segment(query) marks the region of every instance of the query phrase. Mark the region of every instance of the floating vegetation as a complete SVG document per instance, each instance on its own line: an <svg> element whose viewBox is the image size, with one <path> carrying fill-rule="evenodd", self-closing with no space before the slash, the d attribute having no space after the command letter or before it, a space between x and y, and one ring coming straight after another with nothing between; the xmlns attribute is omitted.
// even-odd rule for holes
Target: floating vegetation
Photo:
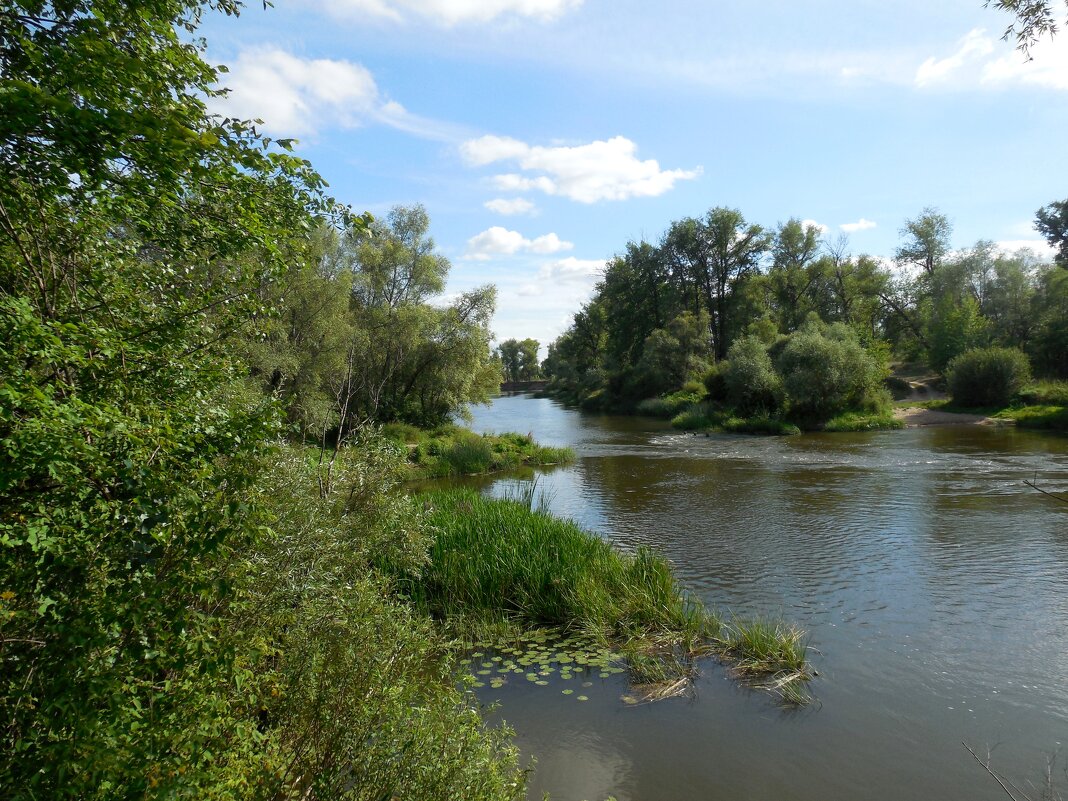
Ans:
<svg viewBox="0 0 1068 801"><path fill-rule="evenodd" d="M808 696L804 688L810 676L803 632L780 621L726 621L681 589L666 560L644 547L628 555L572 523L514 501L489 499L467 490L429 492L420 496L429 522L438 532L422 575L393 574L398 588L418 608L442 621L445 627L470 644L466 668L522 674L535 686L549 686L551 677L563 681L596 676L603 680L627 672L631 697L640 703L692 694L697 658L715 655L751 686L772 692L789 703L804 703Z"/></svg>

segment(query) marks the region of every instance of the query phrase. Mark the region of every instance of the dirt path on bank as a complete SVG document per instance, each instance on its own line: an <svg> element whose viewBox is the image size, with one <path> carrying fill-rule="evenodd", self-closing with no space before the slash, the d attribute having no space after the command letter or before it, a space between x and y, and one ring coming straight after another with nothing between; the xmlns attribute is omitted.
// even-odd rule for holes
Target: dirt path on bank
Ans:
<svg viewBox="0 0 1068 801"><path fill-rule="evenodd" d="M1000 421L981 415L962 413L948 412L920 407L899 407L894 410L894 418L903 421L906 427L914 427L954 425L994 425Z"/></svg>

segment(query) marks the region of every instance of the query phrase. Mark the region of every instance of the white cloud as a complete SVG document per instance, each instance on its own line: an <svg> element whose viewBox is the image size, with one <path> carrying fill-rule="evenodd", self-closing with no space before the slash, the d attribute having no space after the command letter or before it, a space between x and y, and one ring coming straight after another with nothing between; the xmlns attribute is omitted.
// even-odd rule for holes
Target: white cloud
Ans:
<svg viewBox="0 0 1068 801"><path fill-rule="evenodd" d="M414 16L426 18L436 23L448 26L465 23L486 23L503 15L530 18L542 21L551 21L582 5L583 0L320 0L320 4L336 16L355 17L370 15L400 22Z"/></svg>
<svg viewBox="0 0 1068 801"><path fill-rule="evenodd" d="M605 265L605 260L590 260L568 257L563 259L545 264L540 268L538 276L539 280L554 284L591 285L602 276Z"/></svg>
<svg viewBox="0 0 1068 801"><path fill-rule="evenodd" d="M498 226L494 226L468 240L464 257L473 260L489 260L495 256L512 255L521 252L527 252L539 254L549 254L572 249L573 243L561 240L555 233L549 233L534 239L528 239L518 232Z"/></svg>
<svg viewBox="0 0 1068 801"><path fill-rule="evenodd" d="M1030 249L1039 257L1045 259L1051 259L1055 254L1055 250L1045 239L1021 239L1017 240L1003 240L995 243L998 250L1005 254L1011 255L1022 249Z"/></svg>
<svg viewBox="0 0 1068 801"><path fill-rule="evenodd" d="M533 146L509 137L484 136L462 143L461 152L466 161L473 166L483 166L497 162L516 162L520 169L535 175L508 173L495 176L493 182L499 189L512 191L538 190L550 195L563 196L582 203L593 203L603 200L622 200L634 197L657 196L669 191L677 181L696 178L702 170L661 170L657 160L639 160L636 156L637 147L635 143L621 136L577 146Z"/></svg>
<svg viewBox="0 0 1068 801"><path fill-rule="evenodd" d="M570 301L586 297L592 290L597 281L601 278L605 265L605 260L591 260L569 257L545 263L540 267L534 282L521 284L516 291L518 297L541 297L548 288L567 289L571 292L566 296Z"/></svg>
<svg viewBox="0 0 1068 801"><path fill-rule="evenodd" d="M1045 38L1031 49L1028 60L1020 52L1001 43L983 29L978 28L971 31L959 41L955 52L944 58L930 57L921 64L915 74L914 83L917 87L968 88L1002 88L1024 84L1068 91L1068 51L1058 42Z"/></svg>
<svg viewBox="0 0 1068 801"><path fill-rule="evenodd" d="M806 219L801 221L802 229L804 230L811 227L816 228L819 232L821 236L828 232L829 228L828 226L811 219Z"/></svg>
<svg viewBox="0 0 1068 801"><path fill-rule="evenodd" d="M410 114L402 105L383 96L369 70L359 64L345 60L305 59L273 46L242 49L222 83L231 90L226 97L211 100L211 110L222 115L246 119L262 119L264 130L279 136L309 136L324 128L333 127L353 128L369 123L384 124L415 135L438 139L452 139L459 133L445 125Z"/></svg>
<svg viewBox="0 0 1068 801"><path fill-rule="evenodd" d="M523 198L506 199L502 198L497 198L486 202L483 204L485 208L496 213L507 216L530 214L536 210L535 204L528 200Z"/></svg>
<svg viewBox="0 0 1068 801"><path fill-rule="evenodd" d="M915 81L916 85L921 87L946 81L969 62L973 62L993 52L995 45L991 38L985 35L984 29L974 29L960 40L957 51L949 57L938 59L932 56L922 63L916 72Z"/></svg>
<svg viewBox="0 0 1068 801"><path fill-rule="evenodd" d="M839 226L843 231L850 233L877 228L877 223L866 219L862 217L858 221L851 223L846 223Z"/></svg>

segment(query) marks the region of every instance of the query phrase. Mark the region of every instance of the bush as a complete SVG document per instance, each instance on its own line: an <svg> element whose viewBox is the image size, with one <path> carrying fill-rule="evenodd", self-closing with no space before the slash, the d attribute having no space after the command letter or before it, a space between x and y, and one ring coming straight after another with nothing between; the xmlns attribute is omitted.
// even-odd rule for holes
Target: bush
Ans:
<svg viewBox="0 0 1068 801"><path fill-rule="evenodd" d="M1049 405L1068 406L1068 381L1060 381L1046 380L1033 382L1019 391L1018 398L1023 402L1029 405Z"/></svg>
<svg viewBox="0 0 1068 801"><path fill-rule="evenodd" d="M726 375L729 368L729 362L725 361L721 361L710 368L705 374L703 378L703 383L709 400L717 402L725 402L728 398L728 388L726 379Z"/></svg>
<svg viewBox="0 0 1068 801"><path fill-rule="evenodd" d="M751 335L735 341L728 353L729 360L725 375L728 399L740 414L747 416L755 414L768 414L778 409L782 401L782 383L773 366L765 346L761 340Z"/></svg>
<svg viewBox="0 0 1068 801"><path fill-rule="evenodd" d="M825 335L814 328L803 329L791 335L778 360L778 366L789 402L791 415L800 419L822 421L846 410L877 407L885 404L885 390L880 391L885 369L857 341L854 333L844 326L832 326Z"/></svg>
<svg viewBox="0 0 1068 801"><path fill-rule="evenodd" d="M946 371L952 400L959 405L972 407L1005 405L1030 380L1030 366L1026 355L1018 349L993 347L973 349L965 352L951 361Z"/></svg>

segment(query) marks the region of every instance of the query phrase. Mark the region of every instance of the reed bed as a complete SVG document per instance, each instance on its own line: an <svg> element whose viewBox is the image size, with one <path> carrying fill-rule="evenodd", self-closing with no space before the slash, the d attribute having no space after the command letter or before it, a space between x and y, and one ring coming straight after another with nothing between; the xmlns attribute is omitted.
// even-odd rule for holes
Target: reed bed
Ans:
<svg viewBox="0 0 1068 801"><path fill-rule="evenodd" d="M809 679L804 636L800 630L777 621L731 619L729 623L688 594L677 582L666 560L645 547L626 554L574 524L518 501L488 499L471 490L439 490L418 496L436 533L427 566L418 578L397 576L398 587L417 607L439 619L455 622L464 636L489 631L507 632L515 626L548 627L582 634L615 647L627 661L634 684L652 688L673 685L677 695L679 678L693 675L695 658L712 653L732 665L740 675L778 680L787 674L798 674L797 682Z"/></svg>

